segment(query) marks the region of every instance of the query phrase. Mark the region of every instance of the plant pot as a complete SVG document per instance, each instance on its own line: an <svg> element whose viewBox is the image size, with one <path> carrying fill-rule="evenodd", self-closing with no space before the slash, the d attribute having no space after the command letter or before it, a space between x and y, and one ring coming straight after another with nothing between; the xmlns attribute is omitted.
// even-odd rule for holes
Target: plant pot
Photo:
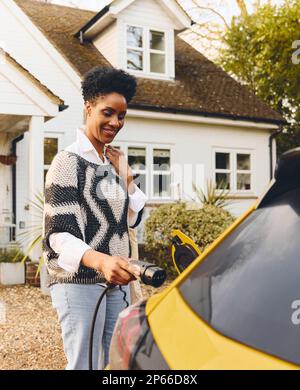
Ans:
<svg viewBox="0 0 300 390"><path fill-rule="evenodd" d="M17 157L16 155L0 155L0 163L4 164L5 165L12 165L16 163Z"/></svg>
<svg viewBox="0 0 300 390"><path fill-rule="evenodd" d="M40 276L39 274L36 276L38 268L38 264L36 263L30 262L26 262L25 271L25 283L31 286L36 287L40 287Z"/></svg>
<svg viewBox="0 0 300 390"><path fill-rule="evenodd" d="M24 264L20 262L18 263L8 263L2 262L4 263L0 263L0 284L5 285L11 285L24 284L25 282L25 269Z"/></svg>

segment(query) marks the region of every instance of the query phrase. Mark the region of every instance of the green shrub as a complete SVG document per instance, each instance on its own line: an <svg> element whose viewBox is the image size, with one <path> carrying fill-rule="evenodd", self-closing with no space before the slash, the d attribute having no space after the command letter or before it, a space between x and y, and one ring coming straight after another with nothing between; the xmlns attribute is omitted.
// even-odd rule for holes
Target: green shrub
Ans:
<svg viewBox="0 0 300 390"><path fill-rule="evenodd" d="M9 250L3 249L5 250L0 250L0 263L16 263L21 262L24 256L24 254L17 249L7 249ZM26 261L30 261L30 260L27 256Z"/></svg>
<svg viewBox="0 0 300 390"><path fill-rule="evenodd" d="M231 214L222 208L211 205L206 205L202 208L192 209L188 209L186 203L179 202L174 204L169 204L160 206L151 212L145 223L144 239L145 243L145 251L157 265L167 268L168 272L173 274L175 272L171 255L171 233L173 229L178 229L191 238L198 246L201 252L216 239L234 220Z"/></svg>

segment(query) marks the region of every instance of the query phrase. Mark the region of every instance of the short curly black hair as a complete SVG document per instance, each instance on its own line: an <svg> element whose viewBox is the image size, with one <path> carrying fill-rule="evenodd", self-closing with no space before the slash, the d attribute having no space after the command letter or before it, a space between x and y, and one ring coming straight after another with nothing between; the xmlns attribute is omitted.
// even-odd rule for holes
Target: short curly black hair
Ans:
<svg viewBox="0 0 300 390"><path fill-rule="evenodd" d="M90 70L85 74L81 84L84 102L94 103L99 96L114 92L118 93L124 96L128 104L135 94L136 90L137 82L135 77L124 71L120 69L104 67L95 67Z"/></svg>

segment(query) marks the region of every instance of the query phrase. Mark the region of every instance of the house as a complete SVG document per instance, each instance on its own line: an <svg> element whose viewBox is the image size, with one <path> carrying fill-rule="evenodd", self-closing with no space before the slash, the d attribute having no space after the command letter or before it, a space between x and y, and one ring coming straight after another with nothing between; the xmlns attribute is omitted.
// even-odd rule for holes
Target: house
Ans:
<svg viewBox="0 0 300 390"><path fill-rule="evenodd" d="M275 135L284 121L280 115L178 36L180 32L190 27L192 21L175 0L129 0L99 1L99 13L29 0L1 0L0 5L0 38L2 50L0 69L0 155L17 154L16 164L0 166L0 225L11 236L2 237L2 241L12 240L30 224L32 214L28 201L34 193L43 189L43 178L54 155L75 140L76 130L84 122L83 103L79 84L84 73L94 66L114 66L131 72L138 77L138 92L130 104L124 129L117 136L115 145L124 150L142 188L148 196L147 211L159 204L177 199L190 199L194 196L192 183L203 188L208 177L218 184L225 183L232 199L231 212L240 215L266 188L275 164L276 146Z"/></svg>

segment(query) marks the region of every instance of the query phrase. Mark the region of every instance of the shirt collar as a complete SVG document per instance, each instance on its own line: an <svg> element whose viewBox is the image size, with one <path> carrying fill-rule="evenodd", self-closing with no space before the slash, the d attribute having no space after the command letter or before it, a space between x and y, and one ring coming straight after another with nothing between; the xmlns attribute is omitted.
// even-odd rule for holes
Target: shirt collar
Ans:
<svg viewBox="0 0 300 390"><path fill-rule="evenodd" d="M84 157L85 154L89 152L93 152L97 160L100 164L106 164L109 162L104 154L104 163L101 159L98 154L98 153L93 145L85 133L85 126L84 126L77 128L77 143L79 147L81 155Z"/></svg>
<svg viewBox="0 0 300 390"><path fill-rule="evenodd" d="M85 127L81 127L77 129L77 141L79 145L82 152L87 152L95 150L94 146L84 132L85 131Z"/></svg>

